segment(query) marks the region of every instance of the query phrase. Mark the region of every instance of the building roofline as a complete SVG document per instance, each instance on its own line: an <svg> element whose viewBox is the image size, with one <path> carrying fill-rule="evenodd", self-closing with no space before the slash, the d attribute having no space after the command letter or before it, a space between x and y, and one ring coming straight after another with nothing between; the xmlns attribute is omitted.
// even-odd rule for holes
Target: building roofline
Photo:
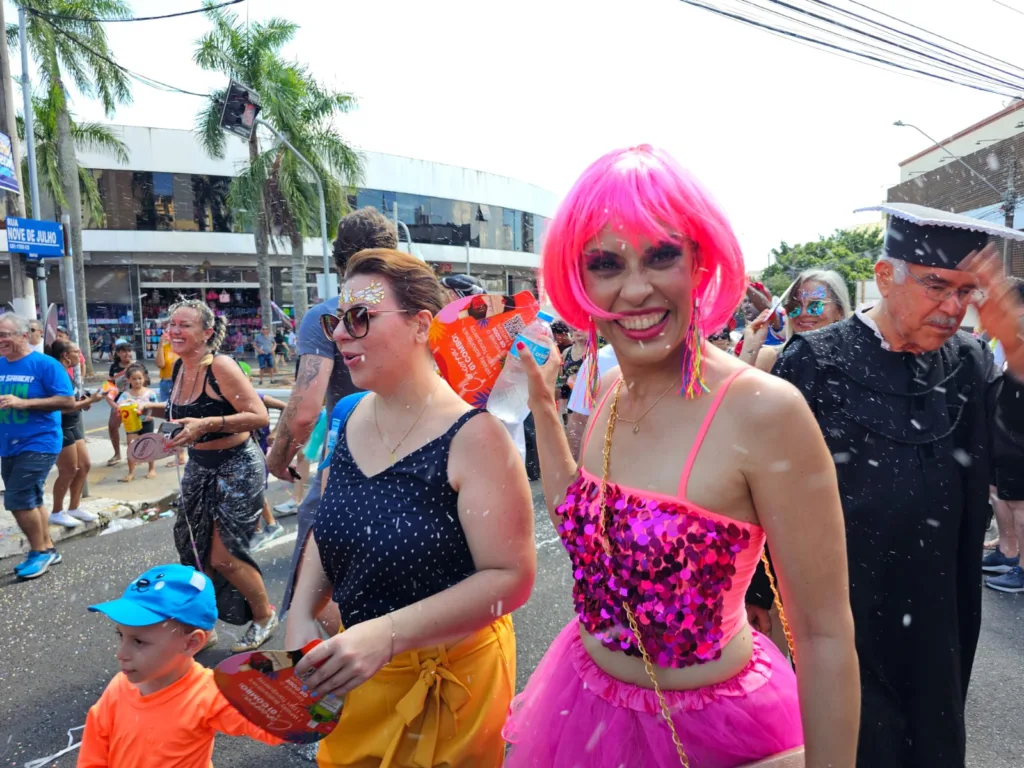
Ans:
<svg viewBox="0 0 1024 768"><path fill-rule="evenodd" d="M478 168L422 157L418 157L351 144L352 148L359 153L369 153L417 162L429 163L434 165L443 166L485 175L498 179L502 179L531 187L543 193L557 197L554 192L533 182L520 178ZM128 128L153 131L166 131L197 135L195 129L147 125L109 121L102 121L104 125L113 128Z"/></svg>
<svg viewBox="0 0 1024 768"><path fill-rule="evenodd" d="M996 113L972 125L937 143L905 160L900 162L898 166L902 167L938 149L942 146L950 143L971 133L976 130L1018 110L1024 109L1024 100L1012 104Z"/></svg>

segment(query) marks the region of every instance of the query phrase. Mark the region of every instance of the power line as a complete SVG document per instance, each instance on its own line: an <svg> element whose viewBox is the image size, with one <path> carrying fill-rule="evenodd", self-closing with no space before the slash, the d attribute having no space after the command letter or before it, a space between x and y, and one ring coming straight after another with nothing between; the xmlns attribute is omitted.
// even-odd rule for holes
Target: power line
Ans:
<svg viewBox="0 0 1024 768"><path fill-rule="evenodd" d="M929 53L914 49L902 43L889 40L875 34L808 10L796 6L782 0L769 0L767 1L793 11L830 24L866 38L888 44L901 51L909 53L940 64L947 64L967 75L988 78L996 83L1010 87L1022 88L1024 83L1014 83L983 73L977 72L955 62L947 62Z"/></svg>
<svg viewBox="0 0 1024 768"><path fill-rule="evenodd" d="M246 0L227 0L217 5L168 14L139 17L115 18L87 17L52 13L33 8L26 4L22 5L28 13L49 19L94 23L119 23L161 20L186 16L219 9L237 4Z"/></svg>
<svg viewBox="0 0 1024 768"><path fill-rule="evenodd" d="M980 91L1013 98L1021 98L1021 91L1014 93L981 84L943 75L935 71L906 65L886 58L850 48L794 31L761 22L739 13L692 0L679 0L683 3L756 28L833 51L841 51L865 60L872 61L902 71L916 73L934 79ZM1000 85L992 82L991 78L987 78L989 85ZM977 72L976 77L986 77Z"/></svg>
<svg viewBox="0 0 1024 768"><path fill-rule="evenodd" d="M885 32L894 33L907 39L919 42L949 54L1012 77L1019 77L1024 75L1024 68L996 58L952 40L948 39L898 18L875 10L861 3L853 3L868 10L885 16L890 19L910 28L924 33L996 62L1017 70L1017 74L972 57L938 44L931 40L894 28L875 20L846 9L840 8L822 0L811 0L815 3L837 11L845 15L862 21L872 25Z"/></svg>
<svg viewBox="0 0 1024 768"><path fill-rule="evenodd" d="M950 43L970 52L986 57L1001 64L1020 70L1022 68L1011 63L948 38L896 17L867 5L859 0L847 0L852 4L858 6L881 16L898 22L912 29L931 35L940 40Z"/></svg>
<svg viewBox="0 0 1024 768"><path fill-rule="evenodd" d="M1005 2L1001 2L1001 0L991 0L996 4L1004 7L1014 12L1019 14L1024 15L1024 11L1009 5Z"/></svg>
<svg viewBox="0 0 1024 768"><path fill-rule="evenodd" d="M47 20L43 19L54 31L68 39L85 50L93 56L107 63L145 85L170 92L176 92L187 95L195 96L212 100L210 94L199 93L177 87L135 72L120 64L110 57L103 54L84 42L79 38Z"/></svg>
<svg viewBox="0 0 1024 768"><path fill-rule="evenodd" d="M955 76L966 77L983 84L992 84L993 78L986 73L976 71L951 62L922 54L915 49L898 46L904 51L894 51L885 44L892 44L889 40L872 35L866 35L883 45L856 39L830 29L824 28L804 19L798 18L777 10L760 6L750 0L738 0L740 2L764 12L816 31L875 51L884 56L896 57L895 61L902 63L911 63L917 65L937 67L942 71ZM996 80L996 84L1020 88L1024 87L1024 78L1018 83ZM804 16L804 10L772 0L768 1L791 8ZM862 31L845 25L837 25L856 34L864 34ZM831 19L813 14L806 14L813 18L820 19L827 23L832 23ZM932 64L914 57L932 58L938 63Z"/></svg>

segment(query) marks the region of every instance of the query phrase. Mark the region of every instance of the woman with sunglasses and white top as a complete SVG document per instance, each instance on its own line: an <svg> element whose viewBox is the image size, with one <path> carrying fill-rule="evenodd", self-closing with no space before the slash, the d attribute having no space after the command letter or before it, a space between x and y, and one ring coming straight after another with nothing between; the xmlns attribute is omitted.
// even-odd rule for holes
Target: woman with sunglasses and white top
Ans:
<svg viewBox="0 0 1024 768"><path fill-rule="evenodd" d="M472 768L502 765L504 750L501 731L515 686L515 641L509 614L528 599L535 575L532 499L525 471L506 428L492 415L471 408L436 374L428 343L432 320L447 298L431 268L411 255L378 248L357 253L348 264L336 315L321 318L347 363L354 384L368 391L345 397L334 411L338 436L289 614L285 647L298 648L319 636L318 614L332 597L341 609L342 632L314 648L295 669L318 694L347 695L339 725L320 745L319 766L445 766Z"/></svg>
<svg viewBox="0 0 1024 768"><path fill-rule="evenodd" d="M781 305L787 316L785 330L787 339L796 333L804 334L830 325L843 319L851 314L852 307L845 281L836 271L812 269L801 273L782 296ZM767 330L765 312L761 317L746 326L740 360L770 373L781 347L764 346Z"/></svg>

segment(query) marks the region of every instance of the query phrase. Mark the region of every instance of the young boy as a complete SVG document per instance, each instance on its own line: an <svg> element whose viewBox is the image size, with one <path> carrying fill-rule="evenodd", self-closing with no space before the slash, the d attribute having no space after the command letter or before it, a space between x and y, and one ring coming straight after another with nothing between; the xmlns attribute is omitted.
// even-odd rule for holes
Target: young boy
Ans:
<svg viewBox="0 0 1024 768"><path fill-rule="evenodd" d="M115 623L119 640L116 658L122 668L87 715L77 768L155 768L172 765L182 768L211 768L215 732L248 736L275 746L283 741L249 722L226 700L215 685L212 671L198 664L193 657L202 648L218 617L211 579L190 567L173 564L152 568L132 583L120 599L88 607L90 611L103 613Z"/></svg>

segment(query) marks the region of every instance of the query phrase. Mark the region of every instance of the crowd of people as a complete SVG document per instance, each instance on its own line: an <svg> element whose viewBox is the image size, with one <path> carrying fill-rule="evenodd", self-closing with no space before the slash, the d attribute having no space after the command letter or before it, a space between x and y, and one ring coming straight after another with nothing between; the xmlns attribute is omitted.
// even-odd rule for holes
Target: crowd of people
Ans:
<svg viewBox="0 0 1024 768"><path fill-rule="evenodd" d="M173 539L182 566L161 566L132 584L121 601L94 607L119 624L121 670L89 715L81 754L101 766L115 741L130 751L140 744L118 709L173 685L217 715L176 714L163 724L195 739L193 765L209 759L215 730L277 740L226 715L194 655L216 641L215 618L248 626L235 649L256 649L283 620L286 649L325 637L297 663L296 672L314 694L346 697L337 727L318 747L320 766L677 766L964 766L964 705L980 630L982 567L995 573L987 585L1010 590L1020 577L1020 479L1024 458L1024 343L1019 285L1004 276L987 240L1024 234L914 205L890 204L884 254L874 267L881 300L854 310L843 277L829 270L800 273L778 302L746 279L739 245L726 215L699 181L661 150L643 146L611 152L587 168L558 209L544 243L542 273L546 294L563 322L552 329L557 349L543 365L522 354L547 514L570 559L574 613L517 695L514 611L530 599L537 564L527 469L502 422L464 402L435 370L428 343L432 318L454 297L484 291L472 279L439 280L427 264L398 250L394 225L376 209L360 209L341 220L333 251L342 293L310 309L297 332L297 383L286 404L261 399L237 363L221 354L225 323L200 301L173 306L166 334L176 360L156 397L124 359L114 361L141 413L170 421L169 446L188 451ZM33 355L25 322L0 318L0 415L26 429L0 431L4 481L32 550L20 572L59 558L46 532L41 480L65 449L77 456L76 432L61 446L59 421L84 407L69 382L75 347ZM266 471L290 483L299 476L297 458L327 408L326 447L300 507L291 576L281 608L272 607L250 544L266 514L264 462L256 439L275 405L284 409L266 457ZM189 611L167 606L164 594L138 587L156 580L173 585ZM1000 538L982 559L993 491ZM976 310L983 338L958 331L970 306ZM132 642L140 638L167 651L160 665ZM65 478L74 506L76 473Z"/></svg>

